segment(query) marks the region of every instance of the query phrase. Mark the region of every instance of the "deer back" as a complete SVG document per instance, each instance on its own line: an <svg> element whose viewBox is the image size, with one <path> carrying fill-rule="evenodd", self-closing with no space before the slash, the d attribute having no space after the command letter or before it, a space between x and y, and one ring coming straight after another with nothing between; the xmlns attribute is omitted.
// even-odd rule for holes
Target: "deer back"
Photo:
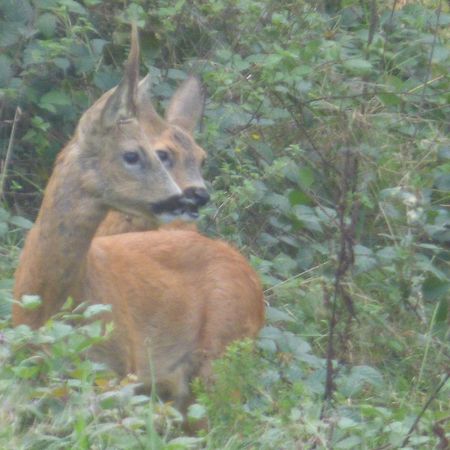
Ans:
<svg viewBox="0 0 450 450"><path fill-rule="evenodd" d="M262 288L257 275L240 253L224 242L210 239L194 231L178 230L159 230L96 238L89 253L88 270L90 277L87 290L82 296L93 302L107 302L112 304L112 314L109 318L115 325L116 331L112 339L96 351L96 356L107 363L123 376L129 373L136 373L141 381L148 386L153 376L157 383L159 392L176 401L177 406L183 408L189 400L189 382L197 375L208 381L211 374L211 362L221 355L230 342L247 337L255 337L263 324L264 316L264 304Z"/></svg>

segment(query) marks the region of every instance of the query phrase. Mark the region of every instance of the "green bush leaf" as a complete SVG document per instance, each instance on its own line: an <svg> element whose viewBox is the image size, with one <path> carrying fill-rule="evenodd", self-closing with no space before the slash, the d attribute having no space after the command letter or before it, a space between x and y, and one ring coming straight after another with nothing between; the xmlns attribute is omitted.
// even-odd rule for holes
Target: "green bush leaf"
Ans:
<svg viewBox="0 0 450 450"><path fill-rule="evenodd" d="M54 15L49 13L45 13L40 15L37 20L36 25L38 29L46 38L50 38L55 34L57 23L57 17Z"/></svg>
<svg viewBox="0 0 450 450"><path fill-rule="evenodd" d="M87 320L97 315L109 312L111 312L112 306L108 304L95 304L93 305L89 305L83 313L83 318L84 316Z"/></svg>
<svg viewBox="0 0 450 450"><path fill-rule="evenodd" d="M13 216L9 219L9 223L17 226L26 230L28 230L32 228L33 224L31 221L21 216Z"/></svg>
<svg viewBox="0 0 450 450"><path fill-rule="evenodd" d="M57 108L55 107L63 106L67 106L71 104L71 99L67 94L62 91L55 90L45 93L47 94L43 95L39 103L40 107L47 110L51 112L56 112Z"/></svg>
<svg viewBox="0 0 450 450"><path fill-rule="evenodd" d="M448 322L449 316L449 300L448 296L443 296L440 300L437 307L435 315L435 321L436 325L446 324Z"/></svg>
<svg viewBox="0 0 450 450"><path fill-rule="evenodd" d="M294 322L295 320L292 316L283 311L278 308L267 306L266 309L266 319L270 322L278 322L282 321L287 322Z"/></svg>
<svg viewBox="0 0 450 450"><path fill-rule="evenodd" d="M360 449L361 447L362 441L360 437L356 436L351 436L349 437L344 439L338 442L334 445L334 448L339 449L353 449L355 448Z"/></svg>
<svg viewBox="0 0 450 450"><path fill-rule="evenodd" d="M11 79L13 75L12 64L11 60L8 56L0 54L0 88L4 88L8 86Z"/></svg>
<svg viewBox="0 0 450 450"><path fill-rule="evenodd" d="M37 295L23 295L21 299L21 302L24 308L32 310L37 308L41 305L42 301L40 297Z"/></svg>
<svg viewBox="0 0 450 450"><path fill-rule="evenodd" d="M426 300L433 301L437 300L444 296L449 292L450 288L450 281L443 279L438 278L434 275L430 275L424 282L422 286L422 292Z"/></svg>
<svg viewBox="0 0 450 450"><path fill-rule="evenodd" d="M301 167L298 172L298 183L301 188L306 190L310 188L314 181L314 173L311 168L307 167Z"/></svg>
<svg viewBox="0 0 450 450"><path fill-rule="evenodd" d="M0 238L4 236L8 233L9 229L7 223L5 222L0 222Z"/></svg>
<svg viewBox="0 0 450 450"><path fill-rule="evenodd" d="M349 72L354 75L360 76L369 75L373 69L372 65L369 61L362 59L350 59L345 61L343 65L345 69Z"/></svg>
<svg viewBox="0 0 450 450"><path fill-rule="evenodd" d="M205 418L207 412L205 406L197 403L193 403L195 404L190 405L188 409L188 419L194 420L197 421L202 419Z"/></svg>

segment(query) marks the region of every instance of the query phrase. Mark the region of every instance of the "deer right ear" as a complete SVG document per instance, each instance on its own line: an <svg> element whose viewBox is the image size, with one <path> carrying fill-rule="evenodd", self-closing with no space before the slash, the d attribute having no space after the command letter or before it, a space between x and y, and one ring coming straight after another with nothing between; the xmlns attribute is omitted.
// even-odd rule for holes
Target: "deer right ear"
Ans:
<svg viewBox="0 0 450 450"><path fill-rule="evenodd" d="M131 47L129 56L126 64L124 76L122 80L114 92L107 101L102 112L102 122L105 127L111 127L116 125L119 121L129 119L137 116L137 112L139 72L139 47L137 27L133 23L131 33Z"/></svg>
<svg viewBox="0 0 450 450"><path fill-rule="evenodd" d="M192 76L185 80L182 84L176 91L169 104L166 114L166 118L169 123L177 125L189 132L192 133L201 117L204 105L204 98L200 82L197 77Z"/></svg>

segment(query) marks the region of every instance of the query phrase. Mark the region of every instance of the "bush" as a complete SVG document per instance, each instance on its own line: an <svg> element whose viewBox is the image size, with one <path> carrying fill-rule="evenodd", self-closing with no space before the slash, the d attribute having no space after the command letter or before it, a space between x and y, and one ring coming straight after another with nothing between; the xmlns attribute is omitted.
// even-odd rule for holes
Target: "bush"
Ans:
<svg viewBox="0 0 450 450"><path fill-rule="evenodd" d="M257 353L247 344L236 344L218 365L216 387L198 387L197 415L205 414L212 427L203 444L191 442L177 445L205 445L210 448L297 448L309 445L319 448L436 448L448 444L448 340L450 215L448 209L450 156L447 124L449 96L448 6L442 2L332 2L233 0L132 2L51 0L4 2L0 6L0 95L2 99L0 149L7 149L15 107L23 110L16 133L4 191L6 201L0 213L1 264L0 308L6 318L2 330L16 339L21 330L10 330L7 322L12 270L22 238L21 229L30 225L20 217L34 218L54 156L69 136L82 111L103 91L117 83L128 44L130 19L139 24L144 64L154 78L154 102L164 104L187 72L201 73L209 94L199 143L210 153L205 176L211 181L213 200L201 220L204 231L236 242L262 276L270 308ZM100 420L94 415L78 426L76 414L65 422L84 430L90 446ZM13 386L23 364L18 354L0 378ZM95 367L83 360L86 390L96 397ZM33 368L29 377L51 391L52 379ZM46 419L52 438L77 439ZM7 424L5 439L24 439L23 430ZM138 425L138 435L146 449L145 426ZM169 445L169 432L157 445ZM135 415L148 417L147 405ZM82 400L67 400L68 409ZM124 439L130 441L129 432L121 428Z"/></svg>

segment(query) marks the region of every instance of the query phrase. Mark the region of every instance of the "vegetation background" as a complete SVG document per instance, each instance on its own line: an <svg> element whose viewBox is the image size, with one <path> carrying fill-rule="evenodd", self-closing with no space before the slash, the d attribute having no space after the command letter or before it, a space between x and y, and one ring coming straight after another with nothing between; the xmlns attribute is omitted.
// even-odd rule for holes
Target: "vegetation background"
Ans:
<svg viewBox="0 0 450 450"><path fill-rule="evenodd" d="M450 441L450 353L449 334L450 263L449 28L449 6L445 1L307 0L0 0L0 390L0 449L323 449L447 449ZM268 305L267 323L256 346L246 342L234 345L216 367L217 383L210 389L195 383L198 401L190 410L191 421L201 417L209 422L209 431L192 438L178 429L179 413L151 397L132 395L133 380L115 380L104 369L82 358L83 351L102 338L98 324L68 325L94 313L96 307L72 312L69 307L38 332L10 326L12 276L24 235L35 216L56 154L69 138L82 112L103 92L118 82L129 44L129 23L136 20L141 34L143 73L151 71L155 104L162 107L188 72L200 73L208 93L204 119L198 140L210 155L205 170L214 199L202 217L202 232L231 241L247 255L263 280ZM30 352L29 342L46 344Z"/></svg>

